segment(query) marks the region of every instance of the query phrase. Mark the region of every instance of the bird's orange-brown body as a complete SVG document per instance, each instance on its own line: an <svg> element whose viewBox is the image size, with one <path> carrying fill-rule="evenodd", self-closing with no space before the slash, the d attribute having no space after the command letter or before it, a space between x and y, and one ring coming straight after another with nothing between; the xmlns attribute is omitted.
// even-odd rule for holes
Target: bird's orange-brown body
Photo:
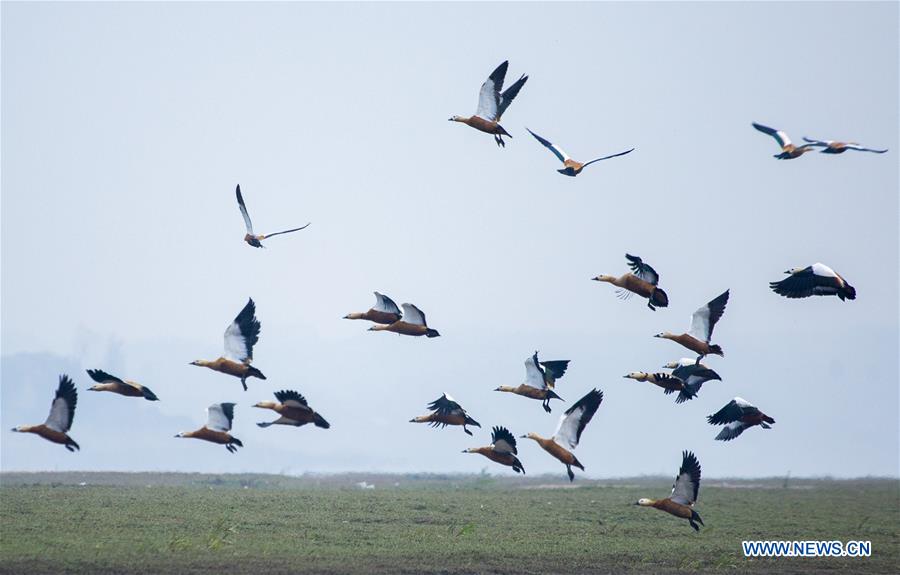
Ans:
<svg viewBox="0 0 900 575"><path fill-rule="evenodd" d="M234 442L236 439L227 432L211 430L205 426L195 431L187 432L182 433L182 437L199 439L213 443L226 445Z"/></svg>
<svg viewBox="0 0 900 575"><path fill-rule="evenodd" d="M478 453L499 464L512 467L517 467L521 465L518 459L514 454L508 453L500 453L494 450L490 447L480 447L478 448L471 448L467 451L470 453Z"/></svg>
<svg viewBox="0 0 900 575"><path fill-rule="evenodd" d="M400 320L394 322L389 325L376 325L368 329L371 331L387 331L410 336L428 336L436 331L431 329L424 325L412 324Z"/></svg>
<svg viewBox="0 0 900 575"><path fill-rule="evenodd" d="M550 389L539 389L525 384L521 384L515 387L505 386L499 386L496 391L506 392L537 400L545 400L548 398L548 394L552 392Z"/></svg>
<svg viewBox="0 0 900 575"><path fill-rule="evenodd" d="M429 415L417 416L411 421L418 423L437 423L447 425L452 425L459 426L466 425L467 421L465 414L450 414L430 413Z"/></svg>
<svg viewBox="0 0 900 575"><path fill-rule="evenodd" d="M345 316L345 319L358 320L366 320L381 324L390 325L400 320L401 316L400 314L381 311L371 309L366 312L359 312L351 313Z"/></svg>
<svg viewBox="0 0 900 575"><path fill-rule="evenodd" d="M70 445L78 447L77 443L73 440L65 433L54 430L43 424L30 426L26 425L19 426L14 430L23 433L33 433L51 442L63 445Z"/></svg>
<svg viewBox="0 0 900 575"><path fill-rule="evenodd" d="M710 355L715 355L724 356L724 353L719 345L711 345L696 338L688 334L681 334L677 335L671 334L663 334L658 337L674 341L678 343L701 356Z"/></svg>

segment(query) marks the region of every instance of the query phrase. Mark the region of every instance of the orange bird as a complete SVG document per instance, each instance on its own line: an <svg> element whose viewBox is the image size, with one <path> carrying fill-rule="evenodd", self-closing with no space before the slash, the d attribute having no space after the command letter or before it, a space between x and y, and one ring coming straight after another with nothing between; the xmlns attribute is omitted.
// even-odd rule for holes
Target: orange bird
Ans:
<svg viewBox="0 0 900 575"><path fill-rule="evenodd" d="M11 431L26 433L34 433L49 441L64 445L66 449L72 452L80 449L79 445L67 434L72 424L77 403L77 390L68 375L63 374L59 378L59 384L51 408L50 413L43 424L34 426L22 425L15 427Z"/></svg>

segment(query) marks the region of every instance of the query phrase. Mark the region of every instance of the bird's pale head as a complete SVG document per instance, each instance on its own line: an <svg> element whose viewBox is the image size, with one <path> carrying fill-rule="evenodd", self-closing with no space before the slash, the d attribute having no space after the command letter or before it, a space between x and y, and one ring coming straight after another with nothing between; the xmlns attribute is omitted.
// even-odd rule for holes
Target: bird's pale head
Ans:
<svg viewBox="0 0 900 575"><path fill-rule="evenodd" d="M652 506L654 502L654 500L646 498L640 498L635 504L635 505L644 506Z"/></svg>
<svg viewBox="0 0 900 575"><path fill-rule="evenodd" d="M631 372L623 376L623 378L633 379L639 381L644 381L647 377L647 373L643 372Z"/></svg>

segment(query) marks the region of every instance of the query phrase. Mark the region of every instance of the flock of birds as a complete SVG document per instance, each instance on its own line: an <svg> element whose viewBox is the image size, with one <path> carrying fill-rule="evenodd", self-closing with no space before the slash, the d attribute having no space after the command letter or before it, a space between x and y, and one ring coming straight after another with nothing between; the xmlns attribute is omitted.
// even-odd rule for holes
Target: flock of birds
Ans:
<svg viewBox="0 0 900 575"><path fill-rule="evenodd" d="M632 372L623 377L661 387L666 396L677 392L676 405L695 398L704 383L722 378L701 361L708 355L725 356L721 345L710 343L716 323L723 317L729 297L728 289L694 312L689 331L682 333L661 332L655 336L673 341L695 354L697 358L683 358L663 366L672 372ZM261 324L256 316L255 303L251 298L224 332L224 354L215 360L197 360L190 363L238 378L246 392L248 378L267 379L260 369L252 365L254 345L258 342ZM585 428L603 402L603 391L591 389L560 416L554 434L547 438L532 432L519 437L534 440L541 448L564 465L570 481L575 479L572 468L586 469L573 453ZM504 137L513 137L499 124L502 116L529 78L524 75L503 91L508 62L501 63L481 86L476 114L469 117L454 116L449 119L493 135L498 146L505 147ZM787 278L769 284L774 293L790 298L834 295L843 300L856 298L856 291L841 275L820 262L810 266L786 271ZM386 331L408 336L440 337L440 333L428 326L424 312L410 302L398 307L390 297L375 291L376 304L367 311L347 314L343 319L372 321L371 331ZM698 495L701 473L700 463L693 453L685 450L670 496L660 500L641 498L636 505L653 507L686 520L696 531L703 522L693 507ZM81 447L69 436L79 395L70 376L62 374L48 416L42 425L18 425L12 431L36 434L73 452ZM552 413L550 402L561 397L555 393L556 382L564 376L570 360L540 361L537 352L525 359L526 377L517 387L501 386L494 390L540 401L545 412ZM598 275L593 280L615 285L617 296L624 300L634 295L647 299L650 310L669 306L669 297L659 286L660 275L639 257L625 254L630 271L620 276ZM714 439L730 442L755 425L769 430L775 420L741 397L736 397L707 419L709 424L725 426ZM284 390L274 393L276 401L259 401L254 407L276 411L279 419L256 424L263 428L273 425L302 426L308 424L327 429L331 426L296 390ZM231 434L235 403L214 403L207 408L208 422L198 430L179 433L176 437L198 439L222 445L233 454L243 443ZM474 435L466 426L481 427L456 400L446 393L427 405L429 413L409 420L437 427L460 426L467 435ZM792 159L819 147L822 153L839 154L849 150L883 153L888 150L869 149L853 143L804 139L807 143L796 147L784 132L754 123L756 129L775 138L782 150L777 159ZM463 453L476 453L523 474L525 469L518 457L516 437L504 426L493 426L490 445L465 449ZM89 389L158 402L158 397L146 386L93 369L86 372L95 383ZM530 130L527 131L563 163L561 174L574 177L592 163L632 153L634 148L583 163L573 160L559 147ZM270 234L255 234L239 185L235 196L247 230L243 240L252 247L263 248L262 241L274 236L303 230L310 224Z"/></svg>

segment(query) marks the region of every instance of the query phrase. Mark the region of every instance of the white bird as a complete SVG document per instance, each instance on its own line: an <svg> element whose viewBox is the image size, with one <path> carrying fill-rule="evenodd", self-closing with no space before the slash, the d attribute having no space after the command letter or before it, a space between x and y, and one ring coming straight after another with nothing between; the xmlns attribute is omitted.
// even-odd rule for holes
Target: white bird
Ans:
<svg viewBox="0 0 900 575"><path fill-rule="evenodd" d="M634 147L626 151L594 159L584 163L573 160L563 149L526 128L529 133L543 145L549 149L563 164L565 168L556 170L561 174L573 177L577 176L586 167L593 163L608 159L625 155L633 151Z"/></svg>
<svg viewBox="0 0 900 575"><path fill-rule="evenodd" d="M843 301L847 299L852 300L856 298L856 290L842 276L826 265L819 262L804 268L795 268L784 272L790 276L778 282L770 282L770 288L778 294L790 298L803 298L815 295L836 295Z"/></svg>

